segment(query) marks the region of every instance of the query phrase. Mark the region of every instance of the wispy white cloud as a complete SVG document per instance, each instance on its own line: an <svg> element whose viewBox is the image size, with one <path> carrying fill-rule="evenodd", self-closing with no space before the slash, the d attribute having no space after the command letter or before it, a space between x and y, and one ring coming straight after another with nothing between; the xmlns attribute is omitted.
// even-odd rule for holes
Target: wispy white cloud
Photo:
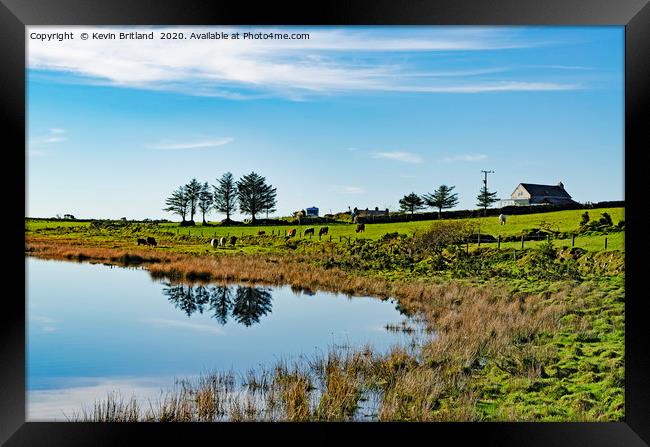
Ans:
<svg viewBox="0 0 650 447"><path fill-rule="evenodd" d="M193 141L177 142L172 143L168 142L150 145L146 147L161 150L180 150L187 149L210 148L219 147L230 143L235 140L230 137L225 137L223 138Z"/></svg>
<svg viewBox="0 0 650 447"><path fill-rule="evenodd" d="M377 31L354 29L338 29L176 27L167 29L189 36L193 33L222 31L228 33L248 31L269 33L308 32L311 38L302 40L231 39L227 40L146 40L135 43L128 40L70 40L62 42L28 41L28 66L33 69L51 70L66 74L66 80L77 76L79 82L96 82L109 85L154 90L168 90L192 95L221 97L231 99L259 98L269 94L299 101L307 95L359 92L483 93L488 92L569 90L582 87L577 82L572 83L523 79L476 79L476 77L510 71L510 67L477 67L469 69L416 68L403 54L417 52L491 51L533 47L547 44L523 38L517 31L493 28L453 28ZM103 27L77 27L74 32L144 32L145 28ZM64 27L29 27L40 32L62 31ZM398 56L390 60L377 56L378 52ZM165 28L146 28L158 32Z"/></svg>
<svg viewBox="0 0 650 447"><path fill-rule="evenodd" d="M61 128L51 128L39 135L32 138L28 138L27 142L28 144L27 151L28 157L39 157L50 154L51 152L48 147L53 144L63 142L67 140L65 136L65 130Z"/></svg>
<svg viewBox="0 0 650 447"><path fill-rule="evenodd" d="M442 161L449 162L477 162L486 160L488 157L484 154L463 154L465 155L460 155L444 157Z"/></svg>
<svg viewBox="0 0 650 447"><path fill-rule="evenodd" d="M61 142L66 141L67 138L64 136L65 130L60 128L50 128L44 136L37 138L36 143L42 143L47 144Z"/></svg>
<svg viewBox="0 0 650 447"><path fill-rule="evenodd" d="M417 154L409 152L395 151L390 151L388 152L379 152L373 153L372 157L378 159L386 159L393 160L401 162L408 163L418 164L424 162L421 156Z"/></svg>
<svg viewBox="0 0 650 447"><path fill-rule="evenodd" d="M333 188L335 191L340 193L347 194L361 194L365 193L365 191L362 187L349 185L340 185L342 186L337 186Z"/></svg>
<svg viewBox="0 0 650 447"><path fill-rule="evenodd" d="M213 325L208 325L186 321L173 320L157 318L149 318L142 320L142 321L148 324L159 327L168 327L186 329L202 332L205 332L218 335L224 335L225 333L223 329Z"/></svg>
<svg viewBox="0 0 650 447"><path fill-rule="evenodd" d="M37 315L29 317L29 321L34 324L43 332L55 332L58 328L55 326L56 320L50 317Z"/></svg>
<svg viewBox="0 0 650 447"><path fill-rule="evenodd" d="M42 143L53 143L65 141L66 139L65 137L55 136L50 136L52 137L47 137L41 140Z"/></svg>

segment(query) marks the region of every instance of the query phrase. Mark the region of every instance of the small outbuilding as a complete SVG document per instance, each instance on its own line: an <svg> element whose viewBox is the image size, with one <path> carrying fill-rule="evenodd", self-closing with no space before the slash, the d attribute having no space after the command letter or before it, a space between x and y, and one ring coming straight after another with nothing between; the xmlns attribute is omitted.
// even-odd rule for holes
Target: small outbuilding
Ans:
<svg viewBox="0 0 650 447"><path fill-rule="evenodd" d="M309 217L318 217L319 215L319 208L315 207L309 207L305 209L306 213L306 216Z"/></svg>

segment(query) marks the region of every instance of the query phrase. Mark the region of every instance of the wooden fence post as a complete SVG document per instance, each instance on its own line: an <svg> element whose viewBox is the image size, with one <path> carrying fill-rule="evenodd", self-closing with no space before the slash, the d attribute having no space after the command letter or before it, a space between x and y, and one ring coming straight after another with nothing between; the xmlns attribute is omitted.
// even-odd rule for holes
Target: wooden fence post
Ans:
<svg viewBox="0 0 650 447"><path fill-rule="evenodd" d="M501 236L499 234L497 240L498 245L498 249L500 249Z"/></svg>
<svg viewBox="0 0 650 447"><path fill-rule="evenodd" d="M329 240L331 243L332 239L332 237L330 234L329 236Z"/></svg>
<svg viewBox="0 0 650 447"><path fill-rule="evenodd" d="M517 261L516 260L516 249L514 249L513 254L513 260Z"/></svg>
<svg viewBox="0 0 650 447"><path fill-rule="evenodd" d="M575 234L572 234L572 247L576 246L575 245Z"/></svg>
<svg viewBox="0 0 650 447"><path fill-rule="evenodd" d="M607 249L607 244L608 240L607 242L607 237L605 237L605 249Z"/></svg>
<svg viewBox="0 0 650 447"><path fill-rule="evenodd" d="M343 241L342 240L342 236L339 236L339 242Z"/></svg>
<svg viewBox="0 0 650 447"><path fill-rule="evenodd" d="M477 236L478 247L480 247L481 242L480 235L480 231L479 229Z"/></svg>
<svg viewBox="0 0 650 447"><path fill-rule="evenodd" d="M524 236L522 233L521 240L521 248L523 251L524 247Z"/></svg>

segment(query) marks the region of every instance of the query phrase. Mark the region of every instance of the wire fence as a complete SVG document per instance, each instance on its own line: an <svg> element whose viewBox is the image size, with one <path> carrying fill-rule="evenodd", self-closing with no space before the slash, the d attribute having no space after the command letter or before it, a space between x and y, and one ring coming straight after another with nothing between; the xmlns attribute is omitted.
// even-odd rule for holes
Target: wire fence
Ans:
<svg viewBox="0 0 650 447"><path fill-rule="evenodd" d="M489 234L474 233L456 244L465 245L468 252L470 247L495 246L499 249L504 245L510 248L514 247L522 250L542 242L558 242L565 246L576 247L587 246L605 249L611 248L612 238L616 233L601 235L586 235L578 233L564 233L560 234L546 233L497 236L495 237ZM365 239L363 231L356 235L335 235L329 234L329 229L322 233L319 228L312 231L300 229L282 228L272 229L268 228L264 230L248 231L234 229L225 233L210 229L184 228L173 228L161 230L168 233L183 234L201 237L219 238L224 237L229 238L233 236L240 238L261 236L285 239L292 238L344 243L350 244L359 239Z"/></svg>

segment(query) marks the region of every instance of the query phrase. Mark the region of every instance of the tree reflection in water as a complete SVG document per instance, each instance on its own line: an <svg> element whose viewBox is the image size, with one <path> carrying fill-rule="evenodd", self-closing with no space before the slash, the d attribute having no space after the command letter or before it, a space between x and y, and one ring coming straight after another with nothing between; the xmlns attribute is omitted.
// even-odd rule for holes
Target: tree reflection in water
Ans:
<svg viewBox="0 0 650 447"><path fill-rule="evenodd" d="M238 286L234 287L218 286L191 285L164 283L163 293L173 305L189 316L197 312L201 314L206 310L210 311L212 315L220 324L225 325L230 316L239 323L249 326L259 322L261 317L271 312L272 304L272 296L269 289L257 287Z"/></svg>

